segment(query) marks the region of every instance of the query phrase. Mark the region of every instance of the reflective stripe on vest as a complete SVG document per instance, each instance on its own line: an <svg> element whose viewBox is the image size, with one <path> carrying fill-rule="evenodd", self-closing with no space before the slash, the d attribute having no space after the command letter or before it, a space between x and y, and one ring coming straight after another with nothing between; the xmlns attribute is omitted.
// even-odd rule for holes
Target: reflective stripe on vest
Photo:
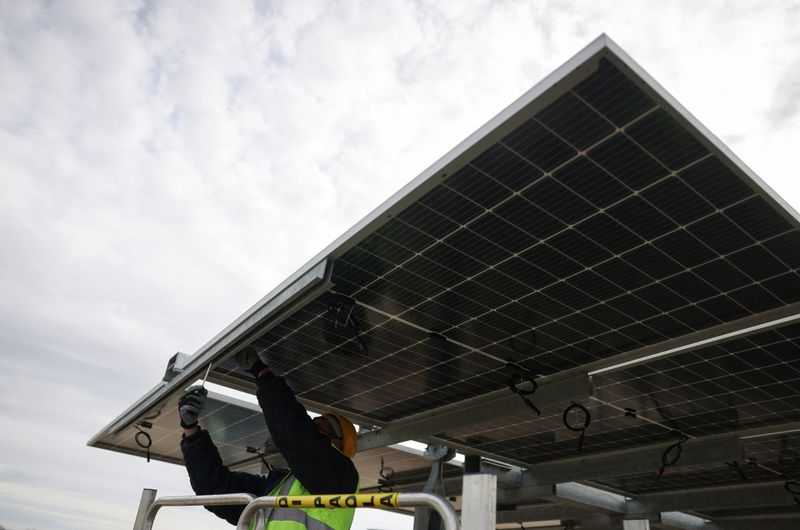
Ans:
<svg viewBox="0 0 800 530"><path fill-rule="evenodd" d="M289 472L268 495L288 495L294 481L294 476ZM278 510L274 508L263 509L264 521L268 523L273 517L273 513ZM255 518L252 518L248 525L248 530L254 530Z"/></svg>
<svg viewBox="0 0 800 530"><path fill-rule="evenodd" d="M349 530L354 516L354 508L329 509L323 508L272 508L265 511L265 530L298 530L298 524L310 530ZM295 478L293 474L289 474L284 480L269 493L270 496L299 495L310 495L311 493ZM251 520L248 529L254 530L254 520Z"/></svg>

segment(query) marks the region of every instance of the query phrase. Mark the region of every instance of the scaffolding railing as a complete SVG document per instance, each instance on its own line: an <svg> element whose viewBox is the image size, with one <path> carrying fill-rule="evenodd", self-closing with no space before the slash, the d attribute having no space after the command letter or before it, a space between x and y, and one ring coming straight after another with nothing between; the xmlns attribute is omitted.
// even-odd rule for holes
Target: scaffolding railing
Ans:
<svg viewBox="0 0 800 530"><path fill-rule="evenodd" d="M386 509L421 507L428 507L436 511L441 517L445 530L459 530L458 516L451 504L439 495L427 493L380 493L376 494L311 495L299 496L268 496L258 497L248 494L234 494L161 497L152 502L147 509L147 515L141 523L137 520L134 530L151 530L157 513L164 506L205 506L246 505L238 521L237 530L246 530L252 518L256 519L254 528L259 529L264 525L264 509L288 509L311 508L338 509L359 509L363 508ZM147 502L143 492L142 503Z"/></svg>
<svg viewBox="0 0 800 530"><path fill-rule="evenodd" d="M213 506L246 505L252 502L256 497L250 494L238 493L236 494L206 495L190 496L172 496L162 497L150 502L146 509L146 515L141 521L138 517L133 530L151 530L156 516L161 508L167 506ZM149 490L145 489L143 493L141 503L145 505L151 500L154 495L154 490ZM144 507L140 505L140 514Z"/></svg>

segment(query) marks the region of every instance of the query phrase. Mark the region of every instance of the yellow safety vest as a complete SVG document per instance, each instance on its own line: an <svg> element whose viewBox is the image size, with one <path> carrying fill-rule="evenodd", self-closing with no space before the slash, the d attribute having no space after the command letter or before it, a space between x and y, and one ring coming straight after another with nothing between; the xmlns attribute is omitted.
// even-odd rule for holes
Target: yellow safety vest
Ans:
<svg viewBox="0 0 800 530"><path fill-rule="evenodd" d="M354 516L354 508L339 508L335 509L319 508L274 508L266 510L265 530L349 530ZM312 495L291 472L267 495L272 496L281 496ZM255 521L251 520L248 526L249 530L254 530Z"/></svg>

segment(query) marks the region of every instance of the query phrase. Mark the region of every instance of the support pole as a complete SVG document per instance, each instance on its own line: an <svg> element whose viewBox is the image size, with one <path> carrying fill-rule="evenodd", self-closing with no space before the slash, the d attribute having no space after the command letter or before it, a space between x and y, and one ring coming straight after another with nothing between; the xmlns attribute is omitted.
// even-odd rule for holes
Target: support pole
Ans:
<svg viewBox="0 0 800 530"><path fill-rule="evenodd" d="M494 530L496 526L497 477L492 474L470 474L463 477L461 524L462 530Z"/></svg>
<svg viewBox="0 0 800 530"><path fill-rule="evenodd" d="M481 456L477 455L469 455L469 454L465 456L464 469L464 474L473 474L480 473L481 460Z"/></svg>
<svg viewBox="0 0 800 530"><path fill-rule="evenodd" d="M428 478L423 488L423 493L429 493L444 494L442 485L443 477L443 467L445 462L453 458L456 452L443 445L429 445L422 457L429 461L432 461L431 470ZM433 511L428 507L416 507L414 514L414 523L413 530L442 530L442 521L437 512Z"/></svg>
<svg viewBox="0 0 800 530"><path fill-rule="evenodd" d="M134 524L133 530L143 530L147 514L151 505L152 505L156 498L157 490L153 489L144 488L142 493Z"/></svg>
<svg viewBox="0 0 800 530"><path fill-rule="evenodd" d="M638 519L634 520L623 520L623 530L650 530L649 520L645 519Z"/></svg>

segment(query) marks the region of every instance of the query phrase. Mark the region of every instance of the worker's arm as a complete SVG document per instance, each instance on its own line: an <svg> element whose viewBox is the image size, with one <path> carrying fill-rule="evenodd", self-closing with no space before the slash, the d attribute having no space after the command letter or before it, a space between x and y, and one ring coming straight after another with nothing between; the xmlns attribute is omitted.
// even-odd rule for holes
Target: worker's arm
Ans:
<svg viewBox="0 0 800 530"><path fill-rule="evenodd" d="M257 397L273 440L294 474L311 493L318 494L351 493L356 491L358 483L358 473L351 460L332 445L329 439L318 432L316 427L303 405L298 402L293 392L282 377L276 376L263 365L256 371Z"/></svg>
<svg viewBox="0 0 800 530"><path fill-rule="evenodd" d="M197 495L225 494L230 493L248 493L258 496L266 495L277 485L283 475L279 471L272 472L267 476L231 471L224 465L217 449L207 431L198 429L192 436L184 436L181 441L181 448L192 488ZM245 505L238 506L205 506L209 511L232 524L236 525Z"/></svg>
<svg viewBox="0 0 800 530"><path fill-rule="evenodd" d="M181 448L192 488L197 495L237 493L248 493L258 496L264 495L277 485L282 476L277 473L265 477L246 473L232 472L224 465L217 449L207 432L199 428L198 421L205 404L207 393L204 387L196 386L187 390L179 401L179 413L184 434L181 441ZM245 506L206 506L209 511L235 525Z"/></svg>

